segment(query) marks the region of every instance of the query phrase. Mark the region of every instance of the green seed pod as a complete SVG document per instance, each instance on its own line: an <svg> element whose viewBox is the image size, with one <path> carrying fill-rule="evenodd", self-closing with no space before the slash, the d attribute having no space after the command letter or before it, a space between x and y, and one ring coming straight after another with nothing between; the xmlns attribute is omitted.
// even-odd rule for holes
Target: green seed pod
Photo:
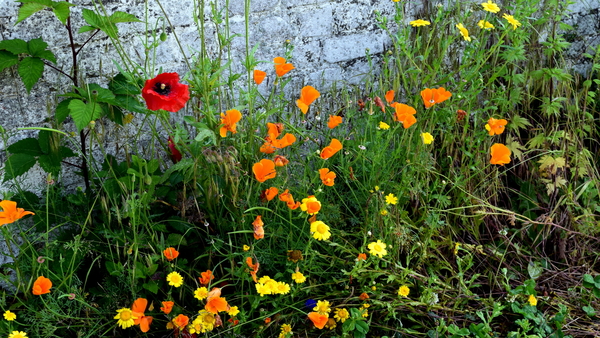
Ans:
<svg viewBox="0 0 600 338"><path fill-rule="evenodd" d="M160 35L160 40L164 42L165 41L167 40L167 34L164 32L163 31Z"/></svg>

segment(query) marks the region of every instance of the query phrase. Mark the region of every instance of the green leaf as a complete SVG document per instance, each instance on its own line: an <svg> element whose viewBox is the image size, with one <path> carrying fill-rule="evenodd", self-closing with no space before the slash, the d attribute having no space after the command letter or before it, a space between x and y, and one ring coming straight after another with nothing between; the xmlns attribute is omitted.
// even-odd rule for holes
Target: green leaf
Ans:
<svg viewBox="0 0 600 338"><path fill-rule="evenodd" d="M57 106L55 112L55 116L58 124L62 124L65 120L70 114L70 110L68 106L69 104L73 99L74 98L69 98L60 102Z"/></svg>
<svg viewBox="0 0 600 338"><path fill-rule="evenodd" d="M133 22L143 22L133 15L125 12L117 11L116 10L109 18L110 22L112 23Z"/></svg>
<svg viewBox="0 0 600 338"><path fill-rule="evenodd" d="M29 93L34 85L36 84L41 77L44 69L44 64L42 60L36 57L27 57L21 61L18 68L18 72L28 92Z"/></svg>
<svg viewBox="0 0 600 338"><path fill-rule="evenodd" d="M101 16L92 11L88 9L83 9L82 14L86 22L91 26L99 29L106 33L110 38L116 39L117 37L118 30L115 24L111 22L110 18L105 16Z"/></svg>
<svg viewBox="0 0 600 338"><path fill-rule="evenodd" d="M369 324L364 321L358 321L356 324L356 330L357 330L362 333L366 334L369 330Z"/></svg>
<svg viewBox="0 0 600 338"><path fill-rule="evenodd" d="M66 21L70 15L70 7L71 7L76 5L66 2L67 1L55 2L53 0L52 5L53 11L56 16L63 24L64 25L66 25Z"/></svg>
<svg viewBox="0 0 600 338"><path fill-rule="evenodd" d="M141 92L140 88L134 84L130 83L126 77L121 73L117 74L109 83L108 88L116 95L139 95Z"/></svg>
<svg viewBox="0 0 600 338"><path fill-rule="evenodd" d="M115 276L121 276L123 273L124 269L122 265L118 263L114 263L110 261L106 261L105 264L105 266L110 275Z"/></svg>
<svg viewBox="0 0 600 338"><path fill-rule="evenodd" d="M39 2L27 2L29 3L25 3L20 7L16 24L17 24L24 20L35 13L48 7L49 6Z"/></svg>
<svg viewBox="0 0 600 338"><path fill-rule="evenodd" d="M88 101L103 102L113 104L115 103L115 95L109 90L100 86L100 85L93 83L87 86L87 88L82 88L82 95L88 99Z"/></svg>
<svg viewBox="0 0 600 338"><path fill-rule="evenodd" d="M62 159L56 154L45 154L38 157L38 162L41 168L48 173L50 173L54 175L58 175L60 173L61 167L61 161Z"/></svg>
<svg viewBox="0 0 600 338"><path fill-rule="evenodd" d="M75 124L79 131L83 130L91 121L100 117L101 115L101 108L98 104L92 103L87 104L80 100L75 99L70 102L68 106L72 117Z"/></svg>
<svg viewBox="0 0 600 338"><path fill-rule="evenodd" d="M95 28L99 28L102 24L102 22L100 18L94 11L87 9L84 8L82 11L82 15L85 21L91 26Z"/></svg>
<svg viewBox="0 0 600 338"><path fill-rule="evenodd" d="M596 314L596 312L594 308L590 306L583 306L582 309L589 317L594 317Z"/></svg>
<svg viewBox="0 0 600 338"><path fill-rule="evenodd" d="M36 158L31 155L22 153L18 153L10 156L5 163L5 167L4 182L15 178L22 175L34 166L36 162Z"/></svg>
<svg viewBox="0 0 600 338"><path fill-rule="evenodd" d="M39 144L38 139L34 138L25 138L10 145L7 149L11 154L27 154L33 156L38 156L43 154Z"/></svg>
<svg viewBox="0 0 600 338"><path fill-rule="evenodd" d="M69 148L64 146L60 146L58 152L61 158L66 158L78 156Z"/></svg>
<svg viewBox="0 0 600 338"><path fill-rule="evenodd" d="M47 50L48 44L42 40L42 37L37 39L32 39L27 43L28 47L28 51L31 56L42 58L46 59L56 64L56 59L53 53L49 50Z"/></svg>
<svg viewBox="0 0 600 338"><path fill-rule="evenodd" d="M145 289L155 294L157 294L158 290L158 286L156 282L152 280L147 283L145 283L141 286Z"/></svg>
<svg viewBox="0 0 600 338"><path fill-rule="evenodd" d="M82 26L78 31L78 33L82 33L95 30L97 29L99 29L91 26Z"/></svg>
<svg viewBox="0 0 600 338"><path fill-rule="evenodd" d="M19 39L13 39L11 40L4 40L0 41L0 50L6 50L14 54L26 54L29 52L27 42L23 40Z"/></svg>
<svg viewBox="0 0 600 338"><path fill-rule="evenodd" d="M4 70L4 69L12 66L18 64L19 58L18 60L18 55L16 55L8 51L0 50L0 71Z"/></svg>

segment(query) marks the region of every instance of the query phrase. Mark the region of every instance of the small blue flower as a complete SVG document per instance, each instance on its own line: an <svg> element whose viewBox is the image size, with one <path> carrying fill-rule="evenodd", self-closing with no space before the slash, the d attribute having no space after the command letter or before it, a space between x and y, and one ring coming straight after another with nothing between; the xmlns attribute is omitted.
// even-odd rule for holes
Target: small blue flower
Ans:
<svg viewBox="0 0 600 338"><path fill-rule="evenodd" d="M305 307L312 310L317 304L317 302L313 299L308 299L305 303Z"/></svg>

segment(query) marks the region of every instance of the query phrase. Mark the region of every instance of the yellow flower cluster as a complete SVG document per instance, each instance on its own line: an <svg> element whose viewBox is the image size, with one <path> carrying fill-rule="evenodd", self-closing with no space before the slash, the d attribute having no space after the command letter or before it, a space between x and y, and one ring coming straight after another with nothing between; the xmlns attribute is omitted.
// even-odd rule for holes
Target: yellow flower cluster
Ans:
<svg viewBox="0 0 600 338"><path fill-rule="evenodd" d="M198 316L194 319L190 325L188 325L188 329L189 333L193 334L210 332L214 329L216 321L215 314L205 310L200 310Z"/></svg>
<svg viewBox="0 0 600 338"><path fill-rule="evenodd" d="M284 282L279 282L273 279L268 276L262 276L255 285L257 291L261 297L268 294L285 294L289 293L290 289L290 285Z"/></svg>

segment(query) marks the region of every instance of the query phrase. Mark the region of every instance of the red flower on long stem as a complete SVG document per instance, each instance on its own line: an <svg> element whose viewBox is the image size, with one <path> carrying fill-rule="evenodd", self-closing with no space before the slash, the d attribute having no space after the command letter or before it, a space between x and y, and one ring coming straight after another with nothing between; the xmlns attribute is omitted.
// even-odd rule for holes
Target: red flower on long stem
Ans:
<svg viewBox="0 0 600 338"><path fill-rule="evenodd" d="M161 109L172 112L176 112L183 108L189 99L190 97L188 85L183 84L178 82L180 79L178 73L162 73L152 79L147 80L142 91L142 95L146 102L148 109L155 111Z"/></svg>

